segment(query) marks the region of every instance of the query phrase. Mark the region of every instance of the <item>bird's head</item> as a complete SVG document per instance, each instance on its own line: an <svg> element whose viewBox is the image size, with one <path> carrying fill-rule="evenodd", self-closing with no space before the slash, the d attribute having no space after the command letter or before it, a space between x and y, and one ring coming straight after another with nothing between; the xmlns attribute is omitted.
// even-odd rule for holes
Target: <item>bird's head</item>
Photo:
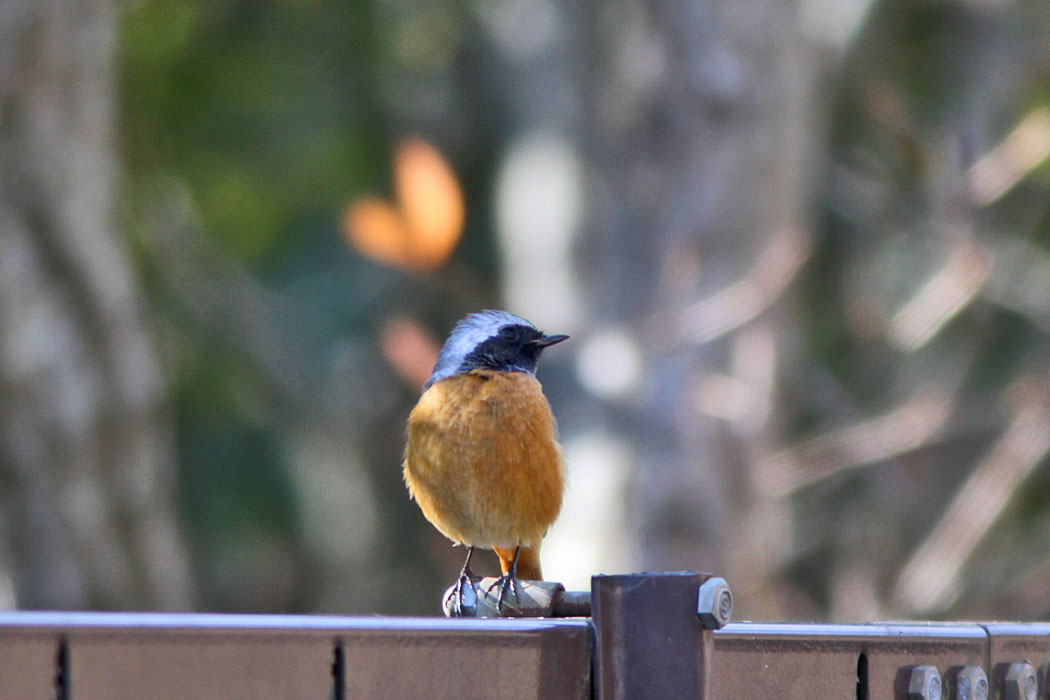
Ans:
<svg viewBox="0 0 1050 700"><path fill-rule="evenodd" d="M425 386L429 388L436 381L475 370L514 371L534 374L539 356L544 348L567 339L568 335L546 335L535 328L531 322L505 311L487 310L468 316L458 323L442 347L433 371Z"/></svg>

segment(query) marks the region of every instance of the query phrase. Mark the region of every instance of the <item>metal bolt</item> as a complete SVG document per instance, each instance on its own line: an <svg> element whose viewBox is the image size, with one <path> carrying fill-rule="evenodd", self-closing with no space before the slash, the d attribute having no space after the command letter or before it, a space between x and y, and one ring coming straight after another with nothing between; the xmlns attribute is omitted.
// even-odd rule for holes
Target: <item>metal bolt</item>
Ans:
<svg viewBox="0 0 1050 700"><path fill-rule="evenodd" d="M443 608L447 617L540 617L589 615L590 610L590 592L566 592L560 582L518 580L515 593L505 600L500 608L496 578L488 577L479 580L473 580L463 589L462 606L458 606L453 594L455 587L450 587L443 596Z"/></svg>
<svg viewBox="0 0 1050 700"><path fill-rule="evenodd" d="M988 681L984 670L978 666L966 666L959 671L955 679L955 694L952 700L988 700Z"/></svg>
<svg viewBox="0 0 1050 700"><path fill-rule="evenodd" d="M1010 665L1004 677L1003 700L1036 700L1038 691L1038 683L1035 671L1031 664L1024 662L1015 662Z"/></svg>
<svg viewBox="0 0 1050 700"><path fill-rule="evenodd" d="M699 588L697 608L697 614L704 629L719 629L729 622L731 618L733 605L732 593L727 582L722 577L710 577Z"/></svg>
<svg viewBox="0 0 1050 700"><path fill-rule="evenodd" d="M935 666L918 666L913 668L910 677L907 697L911 700L940 700L942 688L940 674Z"/></svg>

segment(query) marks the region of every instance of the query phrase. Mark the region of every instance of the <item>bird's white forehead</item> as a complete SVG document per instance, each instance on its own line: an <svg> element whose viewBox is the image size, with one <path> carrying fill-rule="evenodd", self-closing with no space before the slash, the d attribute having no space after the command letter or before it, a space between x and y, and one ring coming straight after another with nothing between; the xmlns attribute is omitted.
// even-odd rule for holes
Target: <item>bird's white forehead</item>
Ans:
<svg viewBox="0 0 1050 700"><path fill-rule="evenodd" d="M429 383L453 375L466 357L480 344L497 334L502 327L509 325L522 325L533 328L531 323L525 319L505 311L488 310L469 315L455 327L441 350Z"/></svg>
<svg viewBox="0 0 1050 700"><path fill-rule="evenodd" d="M533 327L529 321L508 312L487 310L469 315L458 324L449 336L446 346L460 352L449 352L453 355L460 354L464 356L472 351L481 343L497 334L502 327L509 325L521 325Z"/></svg>

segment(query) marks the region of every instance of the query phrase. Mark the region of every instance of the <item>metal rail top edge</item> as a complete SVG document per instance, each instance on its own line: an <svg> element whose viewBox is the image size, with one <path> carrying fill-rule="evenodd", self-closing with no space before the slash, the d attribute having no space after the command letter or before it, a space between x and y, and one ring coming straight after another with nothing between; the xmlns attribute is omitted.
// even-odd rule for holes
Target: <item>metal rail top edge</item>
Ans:
<svg viewBox="0 0 1050 700"><path fill-rule="evenodd" d="M908 621L879 622L838 624L834 623L765 622L732 622L715 632L715 637L754 637L777 638L803 637L810 638L879 637L920 638L924 637L951 638L982 638L987 636L991 627L997 631L1031 635L1050 635L1050 624L1041 622L1034 623L977 621L942 622Z"/></svg>
<svg viewBox="0 0 1050 700"><path fill-rule="evenodd" d="M0 611L0 630L55 629L163 629L293 631L415 631L438 632L535 632L559 628L572 628L590 625L590 618L467 618L376 616L341 616L331 615L151 612L12 611ZM946 637L969 638L987 636L990 628L999 633L1050 636L1050 622L982 621L939 622L899 621L861 623L745 622L730 623L714 633L716 637L880 637Z"/></svg>
<svg viewBox="0 0 1050 700"><path fill-rule="evenodd" d="M0 634L6 629L18 629L23 631L27 628L50 629L163 629L293 631L416 631L439 632L536 632L554 628L586 626L590 620L583 618L493 618L483 619L473 618L451 619L440 617L352 616L292 614L185 613L171 612L118 612L0 611Z"/></svg>

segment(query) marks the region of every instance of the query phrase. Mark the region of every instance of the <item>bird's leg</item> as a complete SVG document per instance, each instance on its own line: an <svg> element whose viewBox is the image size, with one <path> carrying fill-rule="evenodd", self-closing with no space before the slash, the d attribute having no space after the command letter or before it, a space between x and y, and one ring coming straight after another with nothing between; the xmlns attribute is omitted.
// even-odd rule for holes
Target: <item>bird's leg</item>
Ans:
<svg viewBox="0 0 1050 700"><path fill-rule="evenodd" d="M518 596L517 573L517 565L521 550L520 545L515 548L514 555L510 565L505 573L499 577L493 585L489 587L489 593L494 588L498 587L497 609L502 615L502 608L504 600L508 591L512 591L516 602L520 602Z"/></svg>
<svg viewBox="0 0 1050 700"><path fill-rule="evenodd" d="M470 569L470 563L474 548L472 545L467 547L467 553L465 561L453 590L453 598L455 602L455 609L460 615L463 608L463 597L464 587L472 587L474 576Z"/></svg>

